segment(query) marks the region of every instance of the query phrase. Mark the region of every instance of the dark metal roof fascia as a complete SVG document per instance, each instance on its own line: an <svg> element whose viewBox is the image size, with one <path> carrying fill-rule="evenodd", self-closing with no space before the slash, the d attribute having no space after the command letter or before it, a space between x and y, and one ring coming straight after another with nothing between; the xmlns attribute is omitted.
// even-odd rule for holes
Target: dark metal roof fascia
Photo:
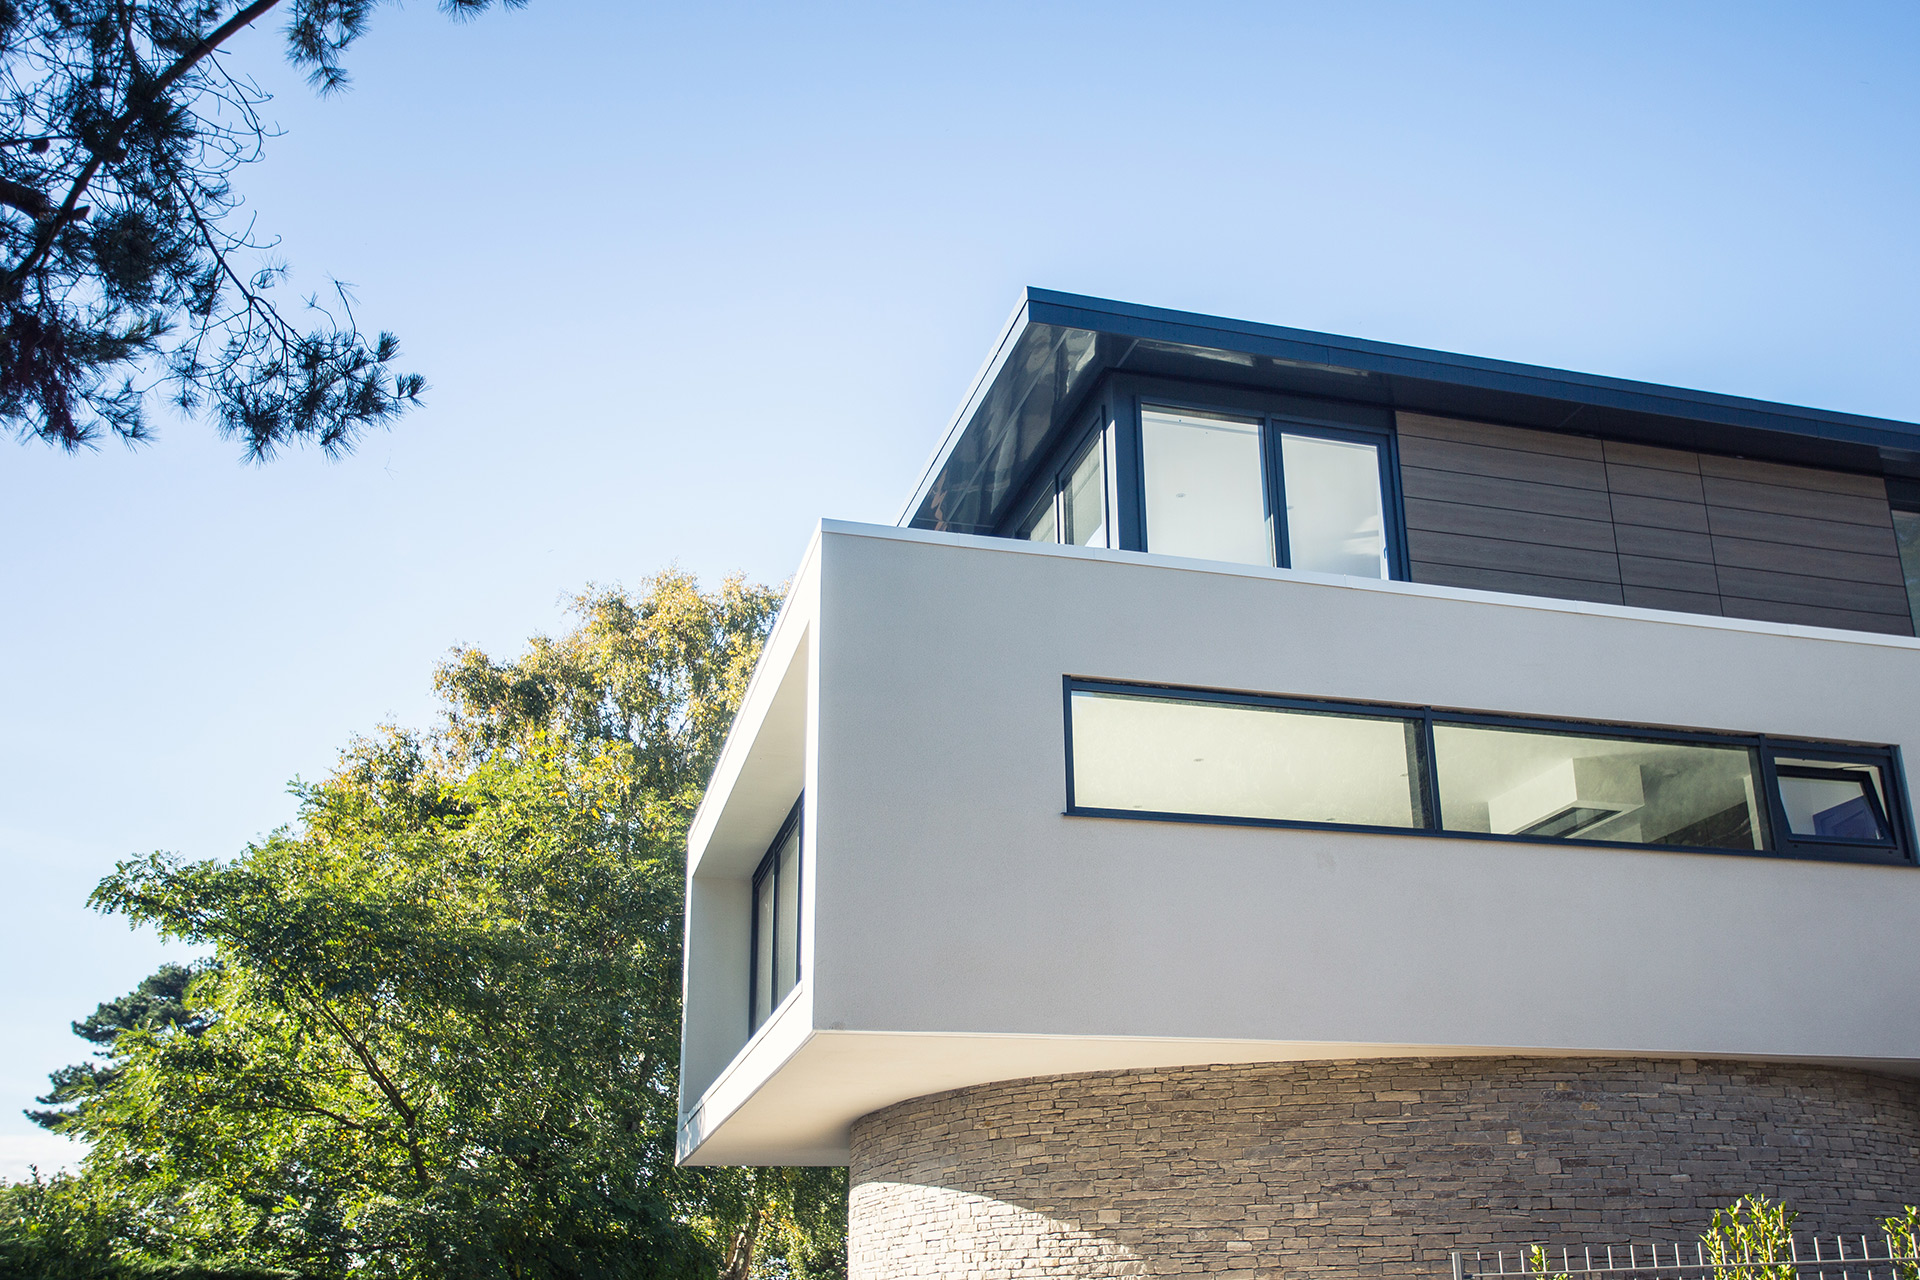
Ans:
<svg viewBox="0 0 1920 1280"><path fill-rule="evenodd" d="M1603 407L1864 444L1909 448L1920 445L1920 425L1904 422L1366 340L1029 288L1025 293L1030 321L1193 345L1349 370L1525 395L1583 406Z"/></svg>
<svg viewBox="0 0 1920 1280"><path fill-rule="evenodd" d="M1387 405L1419 409L1412 384L1480 391L1567 406L1561 426L1572 431L1582 409L1599 409L1869 447L1920 460L1920 424L1497 360L1027 287L925 467L896 523L908 526L1024 332L1035 324L1256 356L1317 368L1405 381L1388 389ZM1356 401L1382 403L1374 396L1355 396Z"/></svg>
<svg viewBox="0 0 1920 1280"><path fill-rule="evenodd" d="M896 521L898 526L907 527L920 506L939 471L958 443L980 402L989 390L1006 360L1017 345L1019 338L1032 322L1029 313L1036 290L1027 288L1002 329L999 339L980 368L923 470L910 497Z"/></svg>

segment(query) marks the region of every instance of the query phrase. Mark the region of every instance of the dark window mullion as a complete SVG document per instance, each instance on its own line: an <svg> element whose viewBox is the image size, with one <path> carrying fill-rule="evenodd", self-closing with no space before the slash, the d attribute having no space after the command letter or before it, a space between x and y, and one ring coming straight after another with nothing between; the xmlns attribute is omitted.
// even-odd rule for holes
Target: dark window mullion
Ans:
<svg viewBox="0 0 1920 1280"><path fill-rule="evenodd" d="M1263 466L1263 479L1273 562L1276 567L1289 567L1291 559L1288 537L1284 470L1282 456L1282 426L1272 418L1262 417L1261 422L1261 439Z"/></svg>
<svg viewBox="0 0 1920 1280"><path fill-rule="evenodd" d="M1445 830L1437 774L1437 759L1434 730L1434 717L1430 708L1419 715L1420 728L1421 778L1424 799L1427 807L1427 829L1433 831Z"/></svg>
<svg viewBox="0 0 1920 1280"><path fill-rule="evenodd" d="M1114 436L1115 476L1114 490L1118 496L1113 546L1130 551L1145 551L1147 547L1145 531L1145 480L1140 420L1140 403L1137 396L1116 394L1111 399L1107 415Z"/></svg>

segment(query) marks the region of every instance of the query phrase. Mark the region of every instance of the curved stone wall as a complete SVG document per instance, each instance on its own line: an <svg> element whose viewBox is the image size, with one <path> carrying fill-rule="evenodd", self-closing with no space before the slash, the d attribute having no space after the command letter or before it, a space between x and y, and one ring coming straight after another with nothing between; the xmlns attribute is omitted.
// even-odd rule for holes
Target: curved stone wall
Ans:
<svg viewBox="0 0 1920 1280"><path fill-rule="evenodd" d="M1853 1070L1732 1063L1499 1058L1365 1061L1124 1071L1004 1082L915 1099L864 1117L853 1126L850 1261L853 1280L1214 1274L1449 1277L1449 1251L1548 1242L1558 1245L1693 1241L1714 1209L1750 1191L1787 1199L1806 1230L1871 1232L1875 1218L1920 1200L1920 1083Z"/></svg>

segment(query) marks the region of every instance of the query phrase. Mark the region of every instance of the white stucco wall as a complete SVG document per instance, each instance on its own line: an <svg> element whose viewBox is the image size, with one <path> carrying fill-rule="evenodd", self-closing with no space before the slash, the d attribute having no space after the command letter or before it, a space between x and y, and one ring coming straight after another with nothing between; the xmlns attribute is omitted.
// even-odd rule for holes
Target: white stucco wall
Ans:
<svg viewBox="0 0 1920 1280"><path fill-rule="evenodd" d="M682 1136L683 1155L702 1163L836 1161L854 1116L907 1097L1013 1075L1178 1063L1489 1052L1692 1055L1920 1064L1920 960L1909 940L1920 909L1920 871L1764 858L1065 817L1062 675L1872 743L1920 748L1920 642L1800 628L859 526L828 524L808 557L818 594L791 606L782 628L805 628L812 681L805 721L810 863L803 929L806 1024L716 1070L725 1045L745 1042L744 1014L730 1021L698 971L745 947L744 913L730 941L713 922L758 853L743 822L722 857L712 813L785 810L772 796L755 808L729 792L756 774L753 735L737 733L694 835L688 993L688 1109L708 1095Z"/></svg>

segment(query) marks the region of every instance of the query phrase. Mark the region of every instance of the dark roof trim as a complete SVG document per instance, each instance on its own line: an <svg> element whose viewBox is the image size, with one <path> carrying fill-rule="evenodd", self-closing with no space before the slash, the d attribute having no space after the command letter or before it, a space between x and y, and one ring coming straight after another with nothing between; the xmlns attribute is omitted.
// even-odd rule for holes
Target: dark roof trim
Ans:
<svg viewBox="0 0 1920 1280"><path fill-rule="evenodd" d="M1782 456L1811 460L1809 448L1832 453L1828 465L1848 469L1920 474L1920 427L1916 424L1268 325L1028 287L956 413L900 517L900 524L913 523L967 430L996 428L981 411L1027 331L1041 327L1100 336L1098 366L1137 363L1111 352L1132 350L1132 343L1161 344L1254 358L1265 363L1261 381L1270 383L1290 365L1323 396L1329 383L1351 381L1350 399L1359 402L1590 434L1738 451L1771 438Z"/></svg>

